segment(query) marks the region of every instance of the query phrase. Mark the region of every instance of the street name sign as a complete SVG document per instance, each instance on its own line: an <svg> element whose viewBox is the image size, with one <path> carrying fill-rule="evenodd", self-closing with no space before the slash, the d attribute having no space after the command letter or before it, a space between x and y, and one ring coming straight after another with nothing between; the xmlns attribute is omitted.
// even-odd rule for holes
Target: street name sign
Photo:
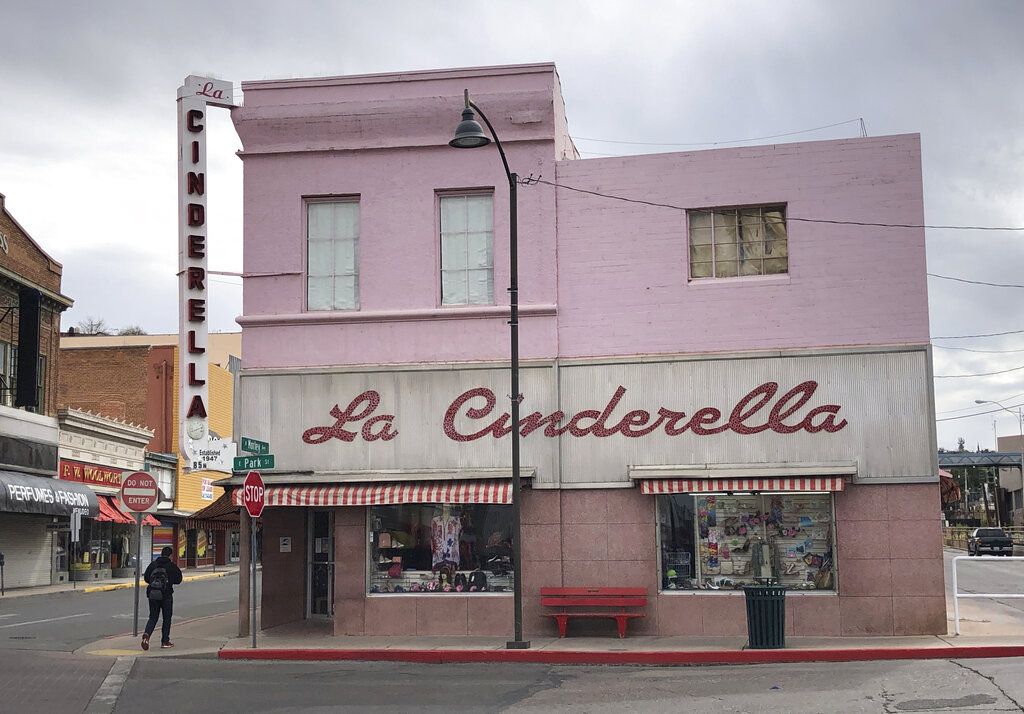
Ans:
<svg viewBox="0 0 1024 714"><path fill-rule="evenodd" d="M156 481L151 475L145 472L135 472L123 478L121 486L121 499L127 509L137 513L154 511L158 501L159 493Z"/></svg>
<svg viewBox="0 0 1024 714"><path fill-rule="evenodd" d="M243 483L242 490L242 503L252 518L258 518L262 513L265 503L265 489L264 484L260 475L257 471L249 471Z"/></svg>
<svg viewBox="0 0 1024 714"><path fill-rule="evenodd" d="M269 443L245 437L242 437L241 442L241 447L242 451L257 455L268 455L270 452Z"/></svg>
<svg viewBox="0 0 1024 714"><path fill-rule="evenodd" d="M275 458L273 454L264 454L260 455L246 456L235 457L233 461L234 471L247 471L255 469L265 470L274 469L275 462Z"/></svg>

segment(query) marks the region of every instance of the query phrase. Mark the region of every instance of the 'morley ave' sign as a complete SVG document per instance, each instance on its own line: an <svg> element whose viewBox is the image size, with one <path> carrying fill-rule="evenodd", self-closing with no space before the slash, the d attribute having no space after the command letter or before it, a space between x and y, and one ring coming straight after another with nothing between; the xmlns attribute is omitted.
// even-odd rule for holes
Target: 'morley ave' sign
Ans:
<svg viewBox="0 0 1024 714"><path fill-rule="evenodd" d="M189 75L178 91L178 128L179 150L178 168L179 222L179 355L178 366L179 394L179 437L181 449L191 470L219 469L228 471L234 452L232 443L209 439L207 404L209 400L207 384L208 373L207 277L206 114L208 105L229 108L237 105L230 82Z"/></svg>
<svg viewBox="0 0 1024 714"><path fill-rule="evenodd" d="M620 385L602 409L584 409L571 415L558 411L545 415L537 411L520 418L520 433L525 436L540 429L545 437L557 437L567 433L575 437L607 437L617 434L633 438L645 436L659 430L670 436L676 436L688 431L696 436L707 436L728 431L748 435L769 431L779 434L837 432L849 425L839 414L841 405L811 403L819 383L809 379L782 393L778 382L766 382L752 390L726 411L714 406L700 406L690 413L661 406L654 411L619 408L627 389ZM354 398L343 411L338 404L329 413L336 421L331 425L308 428L301 436L306 444L320 444L333 439L350 442L359 437L366 441L389 441L400 434L393 414L374 414L382 401L379 393L370 389ZM510 413L494 413L497 401L493 391L482 386L464 392L451 402L444 415L443 430L446 437L456 442L466 442L488 437L499 438L511 433Z"/></svg>

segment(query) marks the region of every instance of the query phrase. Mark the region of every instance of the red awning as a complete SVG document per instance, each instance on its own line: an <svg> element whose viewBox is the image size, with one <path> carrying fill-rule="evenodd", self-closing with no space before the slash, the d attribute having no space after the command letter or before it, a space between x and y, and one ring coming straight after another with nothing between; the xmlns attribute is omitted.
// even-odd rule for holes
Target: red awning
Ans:
<svg viewBox="0 0 1024 714"><path fill-rule="evenodd" d="M231 530L238 530L240 526L239 506L232 502L230 490L225 490L218 499L204 508L195 512L185 520L185 526L187 530L199 529L216 531Z"/></svg>
<svg viewBox="0 0 1024 714"><path fill-rule="evenodd" d="M703 493L742 492L817 491L842 491L844 487L843 476L821 477L769 478L654 479L640 480L641 492L645 494Z"/></svg>
<svg viewBox="0 0 1024 714"><path fill-rule="evenodd" d="M511 480L488 480L399 482L314 486L310 485L270 486L266 488L265 503L266 507L283 506L351 506L390 505L409 503L512 504ZM232 495L233 503L237 506L242 505L242 489L235 489Z"/></svg>
<svg viewBox="0 0 1024 714"><path fill-rule="evenodd" d="M98 495L99 513L95 520L105 522L110 522L126 524L135 522L134 519L129 517L123 513L110 496Z"/></svg>

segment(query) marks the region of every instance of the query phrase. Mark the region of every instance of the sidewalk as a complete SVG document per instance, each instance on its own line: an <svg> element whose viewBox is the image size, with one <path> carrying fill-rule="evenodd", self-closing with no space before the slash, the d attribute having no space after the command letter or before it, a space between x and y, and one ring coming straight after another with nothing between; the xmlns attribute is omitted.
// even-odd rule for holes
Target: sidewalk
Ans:
<svg viewBox="0 0 1024 714"><path fill-rule="evenodd" d="M786 637L784 649L756 650L746 649L747 637L670 637L628 636L624 639L580 637L530 637L530 649L508 650L504 645L511 635L496 637L465 637L449 636L391 637L333 636L330 621L305 621L257 632L257 647L253 649L251 636L238 637L239 617L237 610L204 618L174 622L172 630L173 649L142 651L138 639L129 633L108 637L79 649L76 654L158 657L218 657L222 659L409 661L427 663L458 662L518 662L599 664L714 664L911 659L940 659L1024 657L1024 612L1010 608L988 609L977 600L960 601L961 635L954 635L952 596L947 593L948 634L931 636L883 637ZM185 581L237 574L237 565L185 570ZM77 587L81 593L134 586L134 578ZM73 590L71 584L31 589L22 594ZM7 597L18 596L14 591L8 591Z"/></svg>
<svg viewBox="0 0 1024 714"><path fill-rule="evenodd" d="M257 649L252 649L252 637L238 637L238 611L173 624L174 649L142 651L138 639L128 634L110 637L82 648L79 653L113 656L191 656L248 659L324 661L349 660L435 663L452 662L515 662L597 664L719 664L907 659L949 659L1024 656L1024 612L992 620L969 602L961 603L961 636L953 634L953 622L949 619L949 634L938 636L885 637L786 637L785 649L757 650L746 649L747 637L672 637L628 636L624 639L579 637L532 637L529 650L509 650L504 646L509 637L459 637L453 636L387 637L333 636L330 621L305 621L257 632Z"/></svg>

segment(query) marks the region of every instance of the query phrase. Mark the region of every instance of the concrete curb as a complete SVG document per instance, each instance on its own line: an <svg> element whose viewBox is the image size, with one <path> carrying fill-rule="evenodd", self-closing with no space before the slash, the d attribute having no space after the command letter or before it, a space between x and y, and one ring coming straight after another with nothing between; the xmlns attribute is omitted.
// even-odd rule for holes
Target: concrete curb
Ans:
<svg viewBox="0 0 1024 714"><path fill-rule="evenodd" d="M135 580L127 582L82 588L80 592L87 593L110 591L120 589L135 588ZM198 580L225 576L233 573L235 571L223 571L225 572L205 573L183 577L182 583ZM140 579L140 587L146 583Z"/></svg>
<svg viewBox="0 0 1024 714"><path fill-rule="evenodd" d="M303 648L221 649L217 657L229 660L358 661L391 661L425 663L485 663L618 664L681 665L827 662L1020 657L1024 655L1024 646L971 646L966 647L889 648L774 650L749 650L714 652L704 651L637 651L631 652L542 650L366 649L315 649Z"/></svg>

